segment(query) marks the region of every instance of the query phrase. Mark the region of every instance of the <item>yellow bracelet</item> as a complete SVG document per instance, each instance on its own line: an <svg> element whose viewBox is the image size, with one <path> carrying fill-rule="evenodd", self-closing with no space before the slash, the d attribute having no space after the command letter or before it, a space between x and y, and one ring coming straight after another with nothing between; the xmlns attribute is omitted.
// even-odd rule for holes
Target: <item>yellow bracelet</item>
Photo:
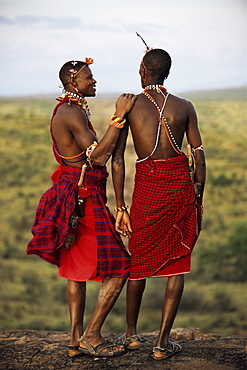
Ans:
<svg viewBox="0 0 247 370"><path fill-rule="evenodd" d="M126 119L125 119L112 115L109 121L109 125L113 126L120 129L124 127L124 123L126 122Z"/></svg>
<svg viewBox="0 0 247 370"><path fill-rule="evenodd" d="M128 205L124 205L126 206L116 207L113 209L116 211L123 212L124 211L128 211L126 210L130 207Z"/></svg>

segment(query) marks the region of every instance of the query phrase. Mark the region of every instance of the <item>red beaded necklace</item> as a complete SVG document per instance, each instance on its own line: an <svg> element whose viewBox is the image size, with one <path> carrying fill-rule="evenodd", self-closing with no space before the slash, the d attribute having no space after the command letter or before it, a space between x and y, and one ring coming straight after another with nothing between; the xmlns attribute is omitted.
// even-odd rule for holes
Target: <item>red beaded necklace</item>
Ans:
<svg viewBox="0 0 247 370"><path fill-rule="evenodd" d="M146 86L144 90L142 91L145 92L149 90L155 90L159 93L162 93L162 91L167 92L167 89L162 85L157 84L153 85L150 85Z"/></svg>
<svg viewBox="0 0 247 370"><path fill-rule="evenodd" d="M96 132L90 120L90 117L91 113L87 102L84 96L81 96L77 94L65 91L65 92L62 96L57 98L56 100L58 100L61 104L65 102L68 102L69 105L74 104L78 106L80 108L85 112L88 120L89 129L95 133L96 135Z"/></svg>

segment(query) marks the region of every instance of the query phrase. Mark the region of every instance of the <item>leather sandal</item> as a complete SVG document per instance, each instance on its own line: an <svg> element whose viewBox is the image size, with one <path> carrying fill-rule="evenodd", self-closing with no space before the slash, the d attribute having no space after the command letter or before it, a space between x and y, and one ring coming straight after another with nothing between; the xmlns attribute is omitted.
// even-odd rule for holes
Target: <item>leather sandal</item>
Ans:
<svg viewBox="0 0 247 370"><path fill-rule="evenodd" d="M178 344L171 342L173 341L168 341L168 344L166 348L154 347L153 348L153 353L152 357L156 360L164 360L172 356L181 351L182 347ZM162 356L155 356L155 353L159 353L164 355Z"/></svg>
<svg viewBox="0 0 247 370"><path fill-rule="evenodd" d="M82 354L79 349L79 346L68 345L68 356L71 358L81 357L82 355Z"/></svg>
<svg viewBox="0 0 247 370"><path fill-rule="evenodd" d="M86 346L86 348L79 346L79 351L80 351L84 354L91 355L95 357L111 357L120 355L126 352L123 346L116 345L107 341L104 342L94 347L82 336L79 340L81 342ZM118 349L115 348L119 347L118 348ZM119 348L122 347L121 349Z"/></svg>
<svg viewBox="0 0 247 370"><path fill-rule="evenodd" d="M124 346L125 349L130 350L136 350L140 348L141 344L141 339L139 335L133 335L129 337L126 338L126 334L124 334L118 338L115 342L117 345L121 345ZM131 346L130 344L135 342L139 342L135 345Z"/></svg>

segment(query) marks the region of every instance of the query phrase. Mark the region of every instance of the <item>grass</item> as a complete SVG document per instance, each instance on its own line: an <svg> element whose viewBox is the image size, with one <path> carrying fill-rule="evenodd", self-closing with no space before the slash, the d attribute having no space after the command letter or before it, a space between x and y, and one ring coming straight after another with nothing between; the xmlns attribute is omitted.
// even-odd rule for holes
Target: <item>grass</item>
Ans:
<svg viewBox="0 0 247 370"><path fill-rule="evenodd" d="M191 274L186 276L186 287L180 309L174 327L198 327L203 331L217 332L222 335L247 335L245 305L247 299L245 285L246 280L247 216L246 146L247 138L246 126L247 108L244 100L226 100L201 100L195 99L194 104L197 110L207 161L207 180L204 203L203 229L193 254L193 265ZM35 256L26 256L25 251L31 236L30 230L33 222L35 210L40 196L51 185L50 176L56 166L52 154L49 127L51 112L56 100L46 99L37 100L24 99L12 100L0 99L0 124L1 128L0 153L2 160L0 169L1 181L0 203L1 207L0 220L0 275L1 279L0 298L0 330L25 329L69 330L69 321L66 297L66 280L58 277L56 267L48 264ZM158 330L159 326L165 279L149 279L144 296L139 324L139 332ZM89 99L92 116L92 120L100 138L105 132L108 120L114 109L114 101L110 99ZM125 288L104 326L104 331L124 332L125 320ZM131 196L133 185L135 152L129 138L126 153L126 203L131 205ZM99 283L89 282L86 316L87 323L96 301ZM110 178L108 188L108 206L113 210L115 202Z"/></svg>

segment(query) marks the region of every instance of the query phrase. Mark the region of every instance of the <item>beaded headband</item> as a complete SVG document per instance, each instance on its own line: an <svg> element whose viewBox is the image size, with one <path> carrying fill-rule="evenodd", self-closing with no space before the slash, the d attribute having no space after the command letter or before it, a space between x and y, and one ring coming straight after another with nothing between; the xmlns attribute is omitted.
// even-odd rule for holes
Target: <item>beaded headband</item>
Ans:
<svg viewBox="0 0 247 370"><path fill-rule="evenodd" d="M75 77L84 67L94 63L94 60L92 58L88 58L86 57L84 62L82 63L86 63L77 71L73 68L68 71L71 72L71 79ZM78 61L72 61L71 64L75 67L76 64L78 64Z"/></svg>

